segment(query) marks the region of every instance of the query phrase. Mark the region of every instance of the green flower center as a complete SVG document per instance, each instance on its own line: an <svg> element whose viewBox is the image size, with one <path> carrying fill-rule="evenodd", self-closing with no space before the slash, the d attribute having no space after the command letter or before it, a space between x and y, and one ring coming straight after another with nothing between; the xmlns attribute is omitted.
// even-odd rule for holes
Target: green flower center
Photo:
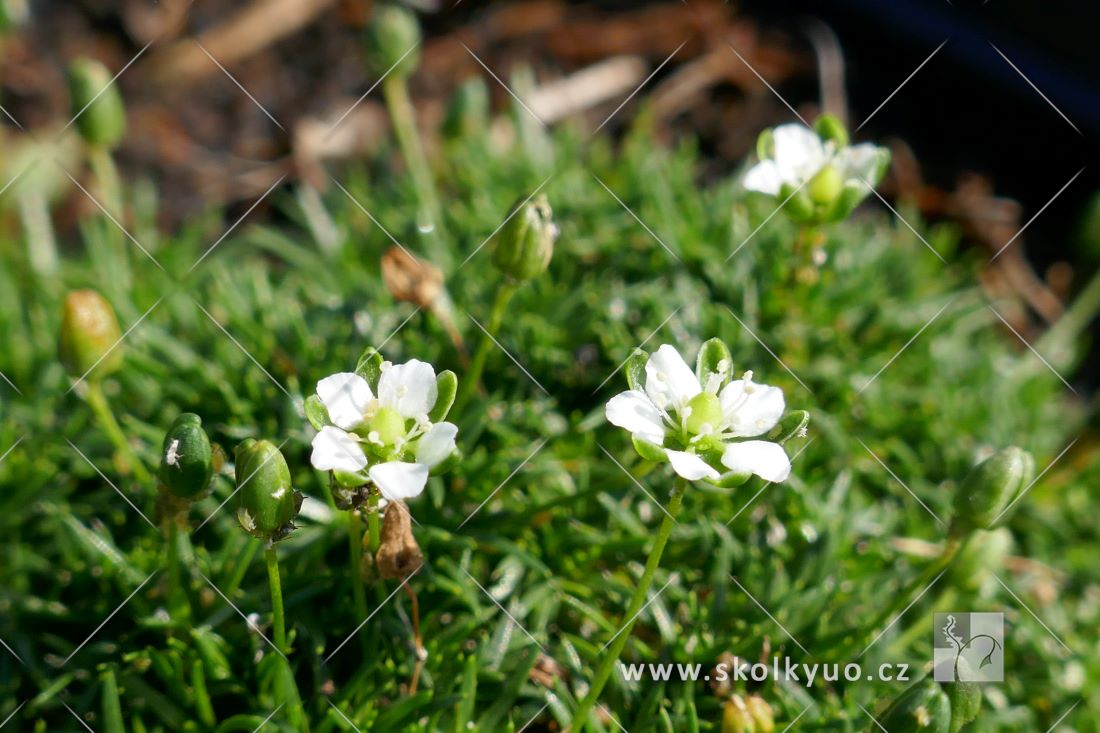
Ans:
<svg viewBox="0 0 1100 733"><path fill-rule="evenodd" d="M406 434L406 427L404 418L392 408L382 407L374 415L368 423L369 433L375 433L383 445L393 445Z"/></svg>
<svg viewBox="0 0 1100 733"><path fill-rule="evenodd" d="M686 427L689 433L696 435L717 430L723 416L720 401L715 394L708 392L701 392L690 400L686 406L689 412L686 422Z"/></svg>
<svg viewBox="0 0 1100 733"><path fill-rule="evenodd" d="M812 201L818 204L831 204L841 192L844 183L840 172L834 165L830 164L824 167L813 176L807 186L808 193Z"/></svg>

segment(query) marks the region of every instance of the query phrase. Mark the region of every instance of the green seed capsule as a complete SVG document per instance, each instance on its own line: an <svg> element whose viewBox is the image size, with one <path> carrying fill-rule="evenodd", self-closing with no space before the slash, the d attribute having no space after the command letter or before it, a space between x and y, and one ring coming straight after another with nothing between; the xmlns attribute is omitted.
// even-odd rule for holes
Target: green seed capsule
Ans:
<svg viewBox="0 0 1100 733"><path fill-rule="evenodd" d="M79 290L68 293L64 302L59 344L59 356L69 375L78 378L100 379L117 370L122 365L123 357L121 346L116 347L121 338L121 332L113 307L95 290Z"/></svg>
<svg viewBox="0 0 1100 733"><path fill-rule="evenodd" d="M552 219L552 210L545 195L539 195L530 199L521 199L513 208L511 217L494 237L492 242L493 250L492 261L500 271L518 281L529 280L545 272L552 257L558 230Z"/></svg>
<svg viewBox="0 0 1100 733"><path fill-rule="evenodd" d="M980 711L982 700L982 692L980 686L972 682L950 682L942 685L949 699L951 707L951 716L950 733L957 733L964 726L975 719Z"/></svg>
<svg viewBox="0 0 1100 733"><path fill-rule="evenodd" d="M301 505L301 495L292 488L290 472L284 457L275 445L265 440L246 439L236 448L236 478L239 494L238 519L243 529L250 534L259 538L271 541L282 539L294 528L293 521Z"/></svg>
<svg viewBox="0 0 1100 733"><path fill-rule="evenodd" d="M940 685L931 679L926 677L903 692L890 706L878 721L882 728L893 733L949 733L951 721L951 706L949 698Z"/></svg>
<svg viewBox="0 0 1100 733"><path fill-rule="evenodd" d="M181 499L193 499L206 491L210 484L214 472L212 447L199 416L192 413L183 413L175 419L165 436L159 473L159 481L171 494Z"/></svg>
<svg viewBox="0 0 1100 733"><path fill-rule="evenodd" d="M951 526L951 536L961 537L977 529L987 529L1009 506L1014 499L1031 481L1034 470L1034 461L1029 453L1013 446L1000 451L976 466L960 485L954 499L954 515Z"/></svg>
<svg viewBox="0 0 1100 733"><path fill-rule="evenodd" d="M374 74L380 77L387 73L398 78L406 78L416 70L419 62L419 48L422 34L416 16L410 11L398 5L381 5L376 9L366 37L366 44L368 60Z"/></svg>
<svg viewBox="0 0 1100 733"><path fill-rule="evenodd" d="M112 74L102 63L91 59L84 58L73 61L69 71L71 114L81 135L87 143L111 149L115 147L126 132L125 110L121 96L117 88L112 82Z"/></svg>

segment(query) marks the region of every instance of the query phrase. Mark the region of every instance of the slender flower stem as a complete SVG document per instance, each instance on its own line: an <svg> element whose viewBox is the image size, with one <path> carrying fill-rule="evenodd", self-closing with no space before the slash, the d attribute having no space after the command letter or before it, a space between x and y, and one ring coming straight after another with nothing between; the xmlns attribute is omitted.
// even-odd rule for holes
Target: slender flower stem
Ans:
<svg viewBox="0 0 1100 733"><path fill-rule="evenodd" d="M356 618L361 619L366 618L367 612L365 590L362 569L363 552L361 532L361 521L355 510L347 510L348 522L347 526L348 532L349 556L352 584L353 600Z"/></svg>
<svg viewBox="0 0 1100 733"><path fill-rule="evenodd" d="M184 621L190 612L189 602L183 588L181 559L180 554L180 519L170 513L164 518L167 539L166 556L168 583L168 599L174 621L178 623Z"/></svg>
<svg viewBox="0 0 1100 733"><path fill-rule="evenodd" d="M440 209L430 168L420 140L416 122L415 110L408 93L407 80L399 74L391 74L382 81L382 90L394 132L416 189L420 207L418 226L422 232L438 232L441 226Z"/></svg>
<svg viewBox="0 0 1100 733"><path fill-rule="evenodd" d="M589 691L579 704L573 718L575 725L570 728L575 733L582 733L589 721L588 716L603 690L630 636L633 626L645 603L663 552L680 510L687 483L678 478L673 487L665 515L649 554L643 574L634 592L626 613L627 623L622 627L609 646L598 668Z"/></svg>
<svg viewBox="0 0 1100 733"><path fill-rule="evenodd" d="M143 484L149 484L153 481L151 475L137 456L115 418L110 406L99 382L95 380L89 380L85 382L86 388L85 399L99 423L116 449L121 455L136 479Z"/></svg>
<svg viewBox="0 0 1100 733"><path fill-rule="evenodd" d="M499 285L488 321L485 325L476 349L464 377L460 382L452 413L458 416L480 384L482 375L489 355L495 345L493 340L500 328L508 305L518 288L518 283L506 279Z"/></svg>
<svg viewBox="0 0 1100 733"><path fill-rule="evenodd" d="M272 607L274 643L279 650L286 655L288 651L286 637L283 598L276 546L272 543L265 548L265 557L269 579Z"/></svg>

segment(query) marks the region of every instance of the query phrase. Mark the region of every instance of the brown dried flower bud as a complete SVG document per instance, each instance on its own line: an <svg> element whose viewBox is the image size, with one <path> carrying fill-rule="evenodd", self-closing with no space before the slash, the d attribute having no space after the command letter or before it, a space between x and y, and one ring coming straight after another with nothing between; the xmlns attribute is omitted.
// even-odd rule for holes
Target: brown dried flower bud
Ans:
<svg viewBox="0 0 1100 733"><path fill-rule="evenodd" d="M423 555L412 532L411 518L407 506L401 502L390 502L386 509L382 527L380 547L375 557L375 564L381 578L403 580L417 570L423 562Z"/></svg>
<svg viewBox="0 0 1100 733"><path fill-rule="evenodd" d="M439 298L443 291L443 276L441 271L432 265L416 257L402 247L393 246L383 256L381 262L383 280L388 290L396 300L410 303L425 308L429 307Z"/></svg>

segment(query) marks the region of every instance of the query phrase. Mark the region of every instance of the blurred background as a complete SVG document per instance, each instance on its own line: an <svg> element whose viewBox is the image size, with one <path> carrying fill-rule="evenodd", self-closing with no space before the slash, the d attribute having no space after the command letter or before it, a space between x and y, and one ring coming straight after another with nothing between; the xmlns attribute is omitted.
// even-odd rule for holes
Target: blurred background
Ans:
<svg viewBox="0 0 1100 733"><path fill-rule="evenodd" d="M762 127L795 119L789 104L807 119L824 109L844 117L862 139L883 140L893 148L895 165L881 192L886 200L931 220L950 219L963 225L968 245L1003 253L987 268L984 284L998 295L1010 291L1025 305L1008 317L1025 337L1043 329L1100 263L1100 214L1095 157L1100 118L1096 84L1100 62L1093 36L1100 19L1097 4L1060 0L1039 4L1018 0L770 1L570 2L551 0L419 2L409 2L421 15L426 32L422 65L411 83L422 127L429 146L455 89L471 76L486 77L497 111L511 106L512 91L548 122L572 121L594 129L629 98L602 130L616 136L643 110L666 143L697 141L708 162L700 177L726 175L743 163ZM326 171L375 150L387 133L388 119L363 59L362 36L373 9L369 0L5 1L6 29L0 61L0 86L7 150L62 126L70 115L64 68L73 57L93 56L116 72L128 107L129 133L117 156L125 176L155 181L161 226L170 229L200 212L220 209L231 222L273 186L305 179L320 189L332 184ZM92 203L70 190L56 211L61 229ZM254 217L274 216L264 200L251 212ZM8 155L4 167L8 181L20 155ZM1078 377L1092 384L1095 367ZM346 113L337 135L328 131Z"/></svg>

